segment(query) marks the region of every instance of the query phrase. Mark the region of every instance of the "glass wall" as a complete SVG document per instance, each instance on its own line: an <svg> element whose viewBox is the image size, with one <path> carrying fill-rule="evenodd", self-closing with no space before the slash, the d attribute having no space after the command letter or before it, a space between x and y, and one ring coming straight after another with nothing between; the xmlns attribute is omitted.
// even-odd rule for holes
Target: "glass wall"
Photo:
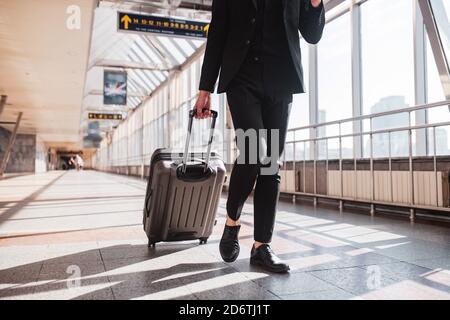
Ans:
<svg viewBox="0 0 450 320"><path fill-rule="evenodd" d="M413 22L413 1L409 0L374 0L365 2L361 6L362 97L363 114L379 113L404 108L415 104L414 73L414 45ZM371 128L375 130L381 130L391 128L409 126L409 117L407 113L390 116L376 118L372 121ZM391 156L407 156L409 151L408 138L408 132L394 132L391 137ZM389 138L387 133L373 135L373 156L378 157L387 157L389 153ZM370 147L369 138L365 137L363 146L365 156L370 156ZM370 122L364 122L364 130L370 129Z"/></svg>
<svg viewBox="0 0 450 320"><path fill-rule="evenodd" d="M292 129L309 125L310 118L309 108L310 110L309 93L310 88L309 83L309 46L307 42L302 39L300 42L301 46L302 64L303 68L305 93L294 95L290 115L288 128ZM294 144L289 142L294 140L305 139L309 138L309 130L302 130L304 131L292 132L288 132L286 139L287 143L285 147L284 159L288 161L303 159L305 152L303 144L297 144L294 148ZM295 151L295 157L293 156Z"/></svg>
<svg viewBox="0 0 450 320"><path fill-rule="evenodd" d="M352 117L353 113L352 98L352 85L351 20L350 15L348 12L326 24L323 37L318 46L318 111L317 116L318 123L323 123ZM317 155L319 159L332 158L339 158L339 143L338 139L331 139L327 141L323 140L318 141L317 150ZM317 133L318 137L333 136L340 134L339 127L334 125L332 126L320 127ZM342 146L344 155L352 154L352 139L345 139ZM348 133L352 133L352 128L346 127Z"/></svg>
<svg viewBox="0 0 450 320"><path fill-rule="evenodd" d="M408 105L414 105L414 51L413 18L413 0L370 0L361 5L362 78L363 110L365 114L394 109Z"/></svg>
<svg viewBox="0 0 450 320"><path fill-rule="evenodd" d="M347 13L342 16L332 21L326 25L322 39L319 43L318 48L318 105L319 113L318 122L320 123L352 117L352 81L351 52L351 34L350 15Z"/></svg>
<svg viewBox="0 0 450 320"><path fill-rule="evenodd" d="M289 128L294 128L303 126L307 126L309 123L309 47L306 41L301 38L301 50L302 60L304 79L305 93L299 94L294 95L293 100L290 116L289 123Z"/></svg>

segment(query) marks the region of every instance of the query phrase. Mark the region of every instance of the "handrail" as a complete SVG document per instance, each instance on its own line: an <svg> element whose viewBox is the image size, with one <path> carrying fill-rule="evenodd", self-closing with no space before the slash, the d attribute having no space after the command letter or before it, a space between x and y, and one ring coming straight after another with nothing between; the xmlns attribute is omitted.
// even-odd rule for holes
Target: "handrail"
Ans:
<svg viewBox="0 0 450 320"><path fill-rule="evenodd" d="M298 131L302 130L313 129L326 126L334 125L349 122L359 121L367 119L371 119L384 116L395 115L393 114L410 113L416 111L449 105L450 107L450 100L443 101L434 103L417 105L412 107L397 109L384 112L376 113L365 115L349 118L336 120L323 123L319 123L306 126L298 127L289 129L288 131Z"/></svg>
<svg viewBox="0 0 450 320"><path fill-rule="evenodd" d="M445 126L450 126L450 121L448 122L444 122L433 124L427 124L412 126L394 128L371 131L368 131L331 136L312 138L308 139L287 141L286 144L296 143L309 142L317 141L322 140L331 140L335 139L353 137L357 136L372 135L387 133L398 132L403 131L416 130L429 128Z"/></svg>
<svg viewBox="0 0 450 320"><path fill-rule="evenodd" d="M186 104L198 98L198 93L193 96L189 98L181 103L176 107L175 108L175 109L179 108L185 104Z"/></svg>

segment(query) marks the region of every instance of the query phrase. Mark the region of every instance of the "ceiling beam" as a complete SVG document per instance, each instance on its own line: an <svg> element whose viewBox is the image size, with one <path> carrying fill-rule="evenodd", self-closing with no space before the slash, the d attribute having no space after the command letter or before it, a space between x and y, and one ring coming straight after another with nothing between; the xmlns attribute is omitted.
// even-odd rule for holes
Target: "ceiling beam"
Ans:
<svg viewBox="0 0 450 320"><path fill-rule="evenodd" d="M19 112L13 131L11 133L10 139L8 144L4 152L3 158L0 164L0 178L4 173L7 167L8 162L14 146L16 140L17 134L19 128L23 113Z"/></svg>
<svg viewBox="0 0 450 320"><path fill-rule="evenodd" d="M142 92L138 92L128 91L127 94L128 97L143 98L147 97L149 95ZM103 96L103 91L101 90L90 90L85 96L85 97L90 96Z"/></svg>
<svg viewBox="0 0 450 320"><path fill-rule="evenodd" d="M7 98L7 96L5 95L1 95L0 100L0 115L1 115L3 111L6 104Z"/></svg>
<svg viewBox="0 0 450 320"><path fill-rule="evenodd" d="M152 71L168 71L173 70L170 68L166 68L162 66L154 64L141 62L130 61L112 60L104 59L100 59L95 62L91 67L117 68L126 69L134 69Z"/></svg>
<svg viewBox="0 0 450 320"><path fill-rule="evenodd" d="M176 66L180 64L179 63L175 57L164 44L161 43L157 35L147 35L143 38L147 41L145 42L149 43L155 47L163 57L163 59L167 62L172 66Z"/></svg>
<svg viewBox="0 0 450 320"><path fill-rule="evenodd" d="M174 38L168 37L167 38L177 50L181 53L185 60L186 59L190 56L185 52L185 51L178 43L178 42L173 39Z"/></svg>
<svg viewBox="0 0 450 320"><path fill-rule="evenodd" d="M324 0L324 5L326 10L331 10L333 9L342 3L346 1L347 0Z"/></svg>
<svg viewBox="0 0 450 320"><path fill-rule="evenodd" d="M144 0L101 0L101 3L111 3L116 5L133 7L137 7L141 9L147 8L164 10L187 9L206 11L211 11L212 7L212 0L150 0L152 1Z"/></svg>
<svg viewBox="0 0 450 320"><path fill-rule="evenodd" d="M439 73L440 78L444 93L447 99L450 99L450 68L440 36L438 28L436 22L434 13L430 3L428 0L419 0L419 4L426 29L434 57L435 62Z"/></svg>

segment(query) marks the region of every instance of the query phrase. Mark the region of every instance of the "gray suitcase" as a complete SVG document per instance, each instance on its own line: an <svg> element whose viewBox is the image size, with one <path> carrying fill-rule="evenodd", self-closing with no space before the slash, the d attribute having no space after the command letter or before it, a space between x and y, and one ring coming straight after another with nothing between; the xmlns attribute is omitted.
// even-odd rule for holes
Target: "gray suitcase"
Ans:
<svg viewBox="0 0 450 320"><path fill-rule="evenodd" d="M210 235L215 224L216 214L224 181L226 176L226 171L223 160L215 153L211 152L211 148L217 116L217 112L212 111L212 119L207 153L189 153L189 146L195 110L189 112L189 120L188 131L184 153L175 153L165 149L158 149L152 155L143 216L144 229L148 237L149 246L155 246L156 242L167 241L179 241L200 239L200 244L205 243Z"/></svg>

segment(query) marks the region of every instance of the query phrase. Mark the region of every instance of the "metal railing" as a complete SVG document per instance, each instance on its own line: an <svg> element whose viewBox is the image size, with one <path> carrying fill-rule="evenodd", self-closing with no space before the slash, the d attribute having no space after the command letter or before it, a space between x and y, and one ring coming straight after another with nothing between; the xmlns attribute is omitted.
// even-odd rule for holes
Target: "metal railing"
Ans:
<svg viewBox="0 0 450 320"><path fill-rule="evenodd" d="M289 129L288 134L293 133L293 139L286 142L286 148L293 143L293 171L297 173L296 166L298 162L302 163L303 191L287 191L294 195L303 195L313 197L315 206L319 198L326 198L339 200L339 208L343 209L344 201L354 201L367 203L371 204L371 215L375 214L375 205L393 205L410 209L410 219L414 221L416 209L437 210L450 212L450 208L439 206L437 170L436 128L450 125L450 121L446 122L412 125L411 121L413 112L446 106L450 106L450 100L400 109L322 123ZM435 180L436 206L426 206L417 204L414 198L415 188L413 161L413 131L432 129L433 159L433 168ZM370 200L357 198L357 194L353 197L344 197L343 161L351 158L343 158L342 142L344 138L359 138L361 155L358 160L370 160ZM395 203L393 194L392 145L392 135L396 132L408 132L408 151L409 181L409 203ZM390 201L377 201L375 193L375 181L373 136L379 134L388 134L388 167L390 183ZM326 168L327 194L328 190L329 160L339 161L339 174L340 178L339 196L318 193L317 186L317 164L319 160L318 145L320 141L326 142L326 149L325 164ZM377 118L400 114L408 113L408 126L390 128L379 130L373 130L373 120ZM361 129L363 120L369 120L369 130L343 134L342 129L343 124L358 122ZM306 192L306 162L313 162L313 192ZM330 159L328 152L329 140L338 140L339 146L339 158ZM329 136L319 136L319 128L338 125L338 134ZM357 144L353 140L353 164L355 191L357 188L357 161L356 148ZM370 155L367 159L362 156L363 152L362 141L365 136L369 137ZM311 138L295 140L295 132L309 130ZM298 144L303 145L303 159L296 159L296 148ZM307 143L311 151L311 159L306 159ZM286 166L286 159L283 164Z"/></svg>

